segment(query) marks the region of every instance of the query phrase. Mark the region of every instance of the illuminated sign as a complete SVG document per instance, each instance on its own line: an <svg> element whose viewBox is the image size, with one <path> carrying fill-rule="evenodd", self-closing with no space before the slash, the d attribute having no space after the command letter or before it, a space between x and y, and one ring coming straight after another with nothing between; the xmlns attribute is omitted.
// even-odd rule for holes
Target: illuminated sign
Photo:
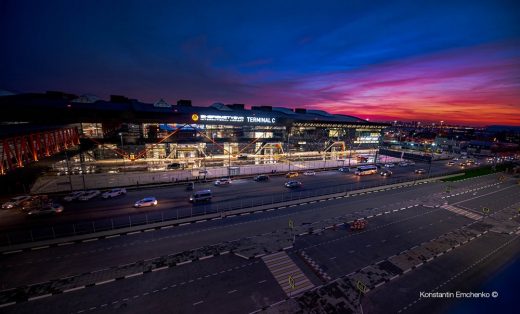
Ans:
<svg viewBox="0 0 520 314"><path fill-rule="evenodd" d="M200 117L200 121L219 122L228 122L245 123L243 122L250 123L257 123L276 124L276 118L260 117L253 117L245 116L247 117L239 116L217 115L209 115L202 114ZM195 121L198 121L193 118L194 114L191 118Z"/></svg>
<svg viewBox="0 0 520 314"><path fill-rule="evenodd" d="M379 141L379 137L377 136L360 136L359 138L358 136L354 142L355 143L378 143Z"/></svg>
<svg viewBox="0 0 520 314"><path fill-rule="evenodd" d="M198 121L199 120L199 116L196 114L192 114L192 120L194 121Z"/></svg>

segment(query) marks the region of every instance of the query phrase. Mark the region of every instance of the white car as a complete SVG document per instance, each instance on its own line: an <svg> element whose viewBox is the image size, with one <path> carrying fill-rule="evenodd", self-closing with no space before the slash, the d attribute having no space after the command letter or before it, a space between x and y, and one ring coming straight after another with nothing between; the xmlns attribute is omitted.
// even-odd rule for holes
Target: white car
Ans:
<svg viewBox="0 0 520 314"><path fill-rule="evenodd" d="M25 195L23 196L19 196L12 198L7 202L3 204L2 205L2 209L10 209L18 206L25 201L30 199L31 197L32 196Z"/></svg>
<svg viewBox="0 0 520 314"><path fill-rule="evenodd" d="M126 189L122 188L114 188L114 189L107 191L102 194L102 198L106 199L124 195L126 195L127 192Z"/></svg>
<svg viewBox="0 0 520 314"><path fill-rule="evenodd" d="M76 192L72 192L64 197L63 200L67 202L72 202L72 201L77 199L86 193L84 192L86 191L74 191Z"/></svg>
<svg viewBox="0 0 520 314"><path fill-rule="evenodd" d="M215 186L226 185L228 185L232 183L231 179L227 178L221 178L217 180L214 183Z"/></svg>
<svg viewBox="0 0 520 314"><path fill-rule="evenodd" d="M399 161L399 166L404 167L408 166L410 164L408 162L402 161L400 163Z"/></svg>
<svg viewBox="0 0 520 314"><path fill-rule="evenodd" d="M90 190L92 191L88 191L84 194L78 198L81 201L86 201L91 199L101 194L99 190Z"/></svg>
<svg viewBox="0 0 520 314"><path fill-rule="evenodd" d="M142 199L135 202L134 207L138 208L142 207L146 207L155 206L158 204L157 200L155 197L149 196L151 197L146 197Z"/></svg>
<svg viewBox="0 0 520 314"><path fill-rule="evenodd" d="M393 163L387 163L389 164L385 164L384 167L389 168L391 168L395 166Z"/></svg>
<svg viewBox="0 0 520 314"><path fill-rule="evenodd" d="M312 176L316 175L316 172L314 171L305 171L303 174L307 176Z"/></svg>

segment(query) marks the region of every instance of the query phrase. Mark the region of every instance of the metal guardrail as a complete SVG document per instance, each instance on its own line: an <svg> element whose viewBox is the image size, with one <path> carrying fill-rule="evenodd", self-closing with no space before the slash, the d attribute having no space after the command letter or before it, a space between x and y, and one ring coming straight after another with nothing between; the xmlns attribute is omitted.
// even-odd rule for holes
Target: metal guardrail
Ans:
<svg viewBox="0 0 520 314"><path fill-rule="evenodd" d="M340 193L345 193L358 190L408 182L408 183L418 181L417 179L402 178L393 180L390 178L384 182L375 182L371 184L356 183L345 184L332 187L315 189L306 191L295 191L283 193L269 197L263 197L253 198L246 200L237 200L218 202L201 205L194 205L181 208L160 211L152 213L138 214L74 223L63 223L45 227L21 230L15 230L3 233L0 237L0 246L8 246L25 243L93 233L161 222L170 221L209 214L221 213L224 217L226 212L260 206L280 204L285 202ZM419 180L430 179L462 172L458 170L434 175Z"/></svg>

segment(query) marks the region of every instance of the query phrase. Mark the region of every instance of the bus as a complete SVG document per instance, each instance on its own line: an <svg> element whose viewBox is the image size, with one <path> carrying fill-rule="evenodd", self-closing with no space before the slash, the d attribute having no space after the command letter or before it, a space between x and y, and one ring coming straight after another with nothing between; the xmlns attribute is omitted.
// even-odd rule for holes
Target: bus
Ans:
<svg viewBox="0 0 520 314"><path fill-rule="evenodd" d="M378 168L374 165L369 165L371 166L360 166L356 169L355 174L356 175L360 176L365 175L375 174L378 172Z"/></svg>

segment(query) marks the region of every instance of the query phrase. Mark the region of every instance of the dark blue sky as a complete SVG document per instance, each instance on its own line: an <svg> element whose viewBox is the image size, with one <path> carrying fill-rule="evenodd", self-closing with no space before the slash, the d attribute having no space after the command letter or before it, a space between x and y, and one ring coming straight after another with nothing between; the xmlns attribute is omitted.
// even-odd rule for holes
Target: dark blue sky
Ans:
<svg viewBox="0 0 520 314"><path fill-rule="evenodd" d="M464 76L456 79L483 85L490 81L497 82L500 96L508 95L507 100L497 102L497 90L478 99L479 103L520 106L518 94L514 90L520 88L520 1L257 1L154 1L153 5L145 1L0 1L0 33L3 43L0 53L0 88L17 92L59 90L80 94L91 93L105 98L110 94L121 94L147 101L163 98L172 102L180 98L192 99L199 104L210 104L214 101L295 106L312 106L335 111L358 111L363 107L393 105L413 106L410 99L398 98L392 91L397 82L415 80L424 67L423 78L436 69L463 71ZM384 92L364 89L364 94L356 93L353 87L362 82L369 84L380 81L383 74L389 83ZM471 65L465 63L474 54L482 57L473 61L487 66L468 77ZM411 86L407 89L426 89L432 91L431 84L427 86ZM437 93L439 84L449 86L452 81L435 82ZM461 87L460 93L465 95L472 86ZM455 105L459 104L445 99L439 103ZM437 80L445 74L435 72ZM496 73L497 66L505 69ZM417 103L417 94L412 99Z"/></svg>

